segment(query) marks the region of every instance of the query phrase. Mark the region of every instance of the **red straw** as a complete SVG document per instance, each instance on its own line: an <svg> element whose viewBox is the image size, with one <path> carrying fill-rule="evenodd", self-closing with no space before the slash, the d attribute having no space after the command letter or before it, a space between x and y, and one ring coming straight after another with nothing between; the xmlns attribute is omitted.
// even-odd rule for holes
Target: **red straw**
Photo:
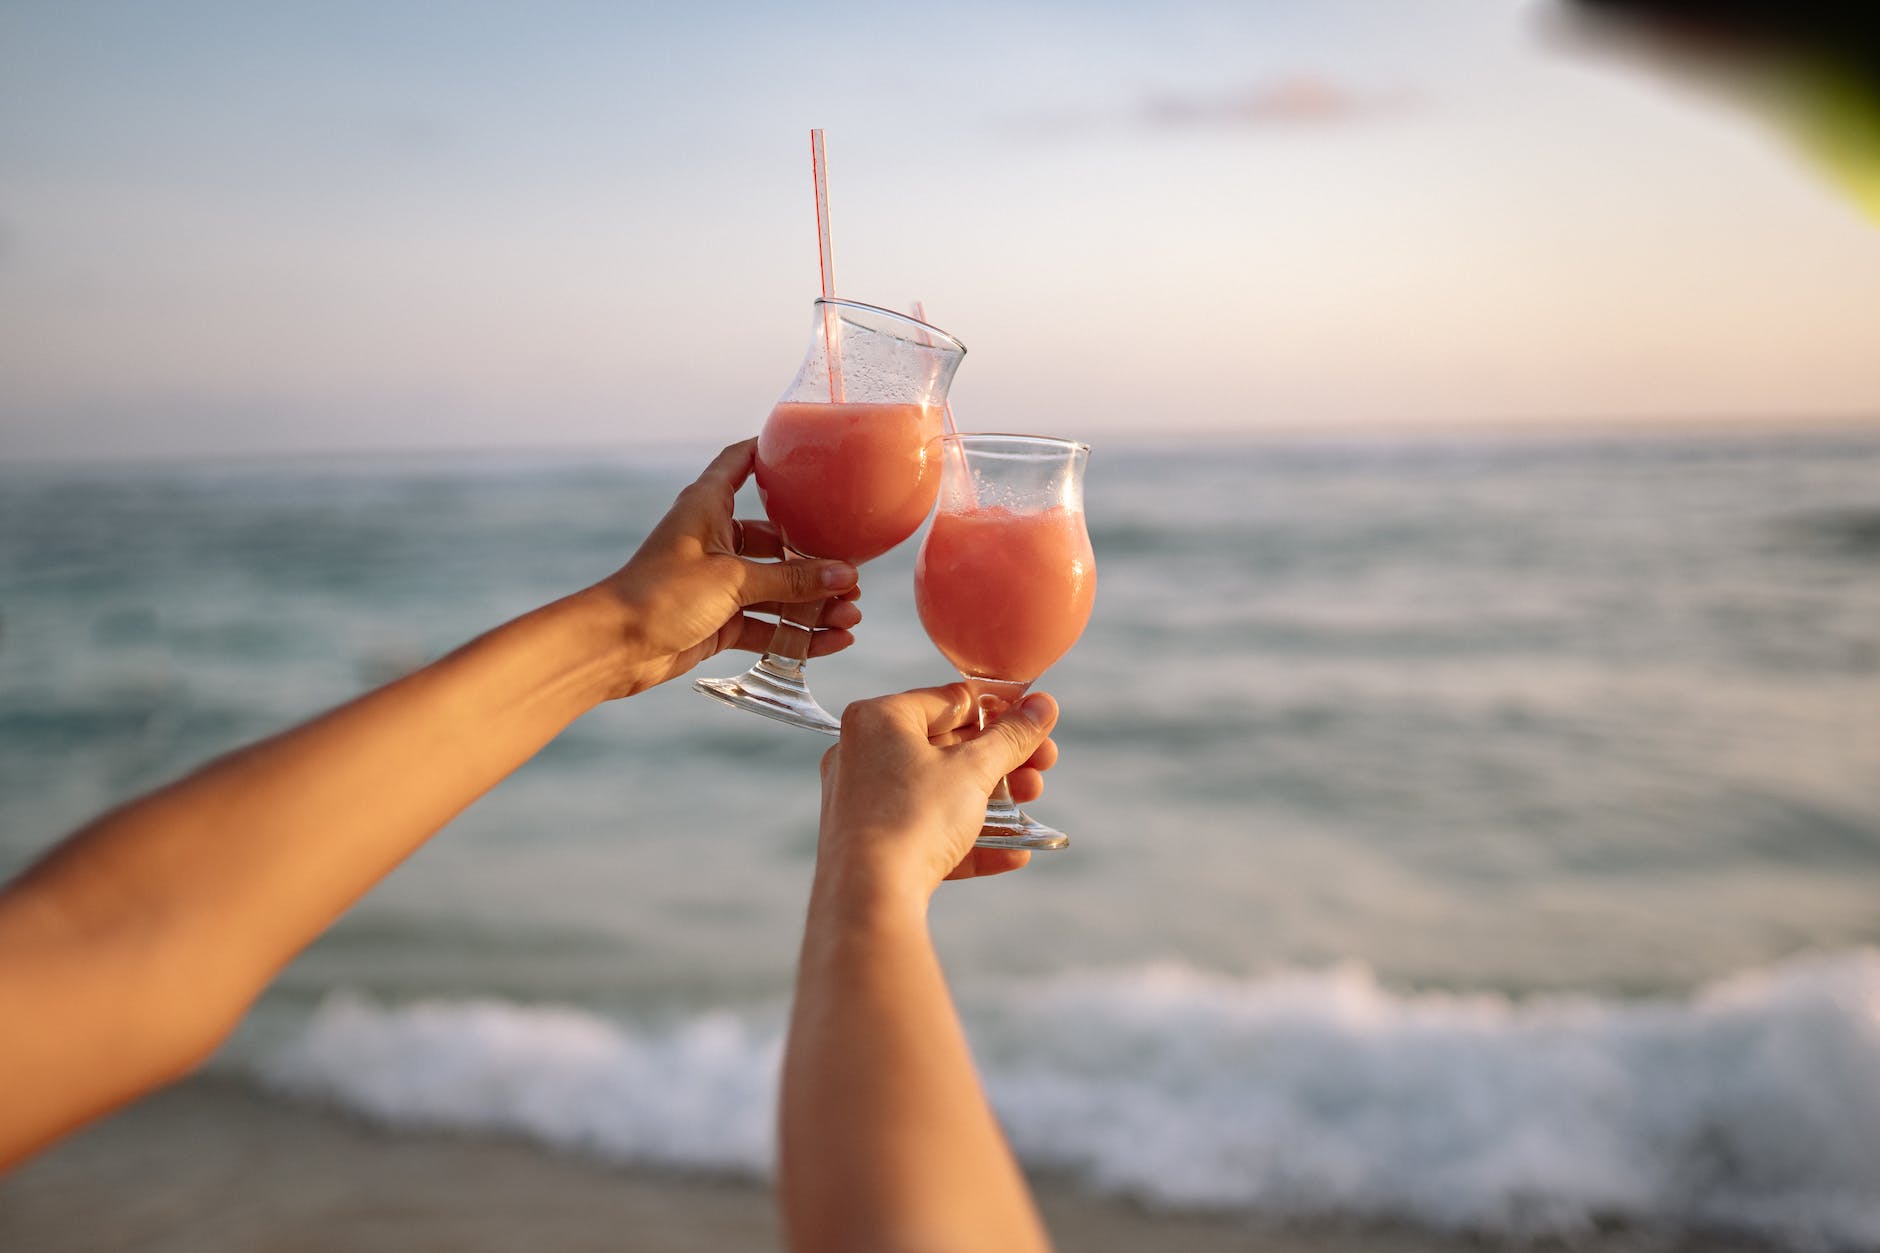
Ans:
<svg viewBox="0 0 1880 1253"><path fill-rule="evenodd" d="M831 253L827 189L827 165L823 129L815 128L810 131L812 164L819 245L821 293L825 300L833 299L835 294ZM837 330L838 317L834 309L825 304L823 316L831 403L842 403L843 399Z"/></svg>
<svg viewBox="0 0 1880 1253"><path fill-rule="evenodd" d="M951 411L950 401L943 402L943 421L945 429L948 434L958 434L958 429ZM912 310L914 315L917 320L925 324L932 325L928 321L924 308L924 302L917 300L913 303ZM923 339L928 338L923 334Z"/></svg>
<svg viewBox="0 0 1880 1253"><path fill-rule="evenodd" d="M956 440L950 441L963 473L962 478L969 500L975 508L977 504L976 490L966 463L963 444ZM948 400L943 403L943 423L947 434L957 436L959 432ZM929 326L924 307L924 302L917 300L911 306L915 319ZM924 341L929 339L923 331L922 336Z"/></svg>

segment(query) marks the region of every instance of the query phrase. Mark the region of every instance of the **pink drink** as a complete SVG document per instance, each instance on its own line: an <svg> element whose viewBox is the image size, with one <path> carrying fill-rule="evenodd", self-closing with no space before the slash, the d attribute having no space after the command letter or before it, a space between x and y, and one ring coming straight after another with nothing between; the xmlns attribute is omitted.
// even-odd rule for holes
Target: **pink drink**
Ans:
<svg viewBox="0 0 1880 1253"><path fill-rule="evenodd" d="M916 568L916 604L923 626L942 653L965 675L1030 682L1038 677L1076 643L1092 612L1095 590L1094 557L1081 512L1059 506L1036 512L989 507L937 514Z"/></svg>
<svg viewBox="0 0 1880 1253"><path fill-rule="evenodd" d="M916 531L935 503L941 467L926 445L942 431L940 409L912 403L810 403L786 401L775 406L760 435L756 463L756 480L765 509L792 549L816 557L864 562L898 545Z"/></svg>

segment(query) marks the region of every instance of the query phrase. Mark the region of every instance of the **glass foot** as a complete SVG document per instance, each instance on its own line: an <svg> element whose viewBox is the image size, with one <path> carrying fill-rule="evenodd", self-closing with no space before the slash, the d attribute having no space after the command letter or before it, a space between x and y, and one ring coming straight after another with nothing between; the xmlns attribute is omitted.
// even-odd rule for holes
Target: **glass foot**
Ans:
<svg viewBox="0 0 1880 1253"><path fill-rule="evenodd" d="M816 701L800 675L783 674L769 668L761 660L744 674L734 678L694 680L695 690L722 703L792 725L836 736L840 735L840 722Z"/></svg>
<svg viewBox="0 0 1880 1253"><path fill-rule="evenodd" d="M1008 801L994 800L988 807L985 822L974 846L1047 851L1065 848L1070 841L1068 835L1035 820Z"/></svg>

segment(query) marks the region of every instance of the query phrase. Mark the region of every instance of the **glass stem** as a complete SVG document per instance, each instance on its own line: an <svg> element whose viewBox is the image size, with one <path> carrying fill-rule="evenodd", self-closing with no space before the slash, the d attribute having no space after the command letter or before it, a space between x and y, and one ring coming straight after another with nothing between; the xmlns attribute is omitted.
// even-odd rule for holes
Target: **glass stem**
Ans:
<svg viewBox="0 0 1880 1253"><path fill-rule="evenodd" d="M965 675L965 682L974 699L979 729L981 733L1007 709L1023 697L1031 685L1031 681L1006 681ZM1016 809L1006 778L1002 775L989 799L992 810Z"/></svg>
<svg viewBox="0 0 1880 1253"><path fill-rule="evenodd" d="M812 640L813 632L819 625L828 605L828 601L817 601L805 604L785 606L765 655L758 665L779 677L800 681Z"/></svg>

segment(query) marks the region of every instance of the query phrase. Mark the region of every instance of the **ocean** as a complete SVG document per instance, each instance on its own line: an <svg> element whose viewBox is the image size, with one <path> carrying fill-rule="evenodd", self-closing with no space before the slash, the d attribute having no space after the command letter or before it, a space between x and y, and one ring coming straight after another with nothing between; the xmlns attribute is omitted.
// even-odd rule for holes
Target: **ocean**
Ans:
<svg viewBox="0 0 1880 1253"><path fill-rule="evenodd" d="M1097 444L1086 492L1099 573L1097 611L1081 643L1041 684L1063 703L1062 760L1035 812L1074 840L1017 875L941 888L933 921L987 1082L1019 1153L1031 1164L1158 1207L1371 1218L1519 1235L1608 1225L1747 1231L1797 1249L1880 1247L1880 433L1762 433L1295 440L1209 445ZM814 848L819 737L720 708L678 683L592 713L436 839L287 970L215 1065L285 1099L332 1101L387 1125L511 1133L610 1160L758 1175L770 1169L776 1061ZM708 454L704 451L0 470L0 874L106 806L422 663L487 627L612 571ZM858 645L810 669L825 704L952 678L912 612L912 543L866 567Z"/></svg>

